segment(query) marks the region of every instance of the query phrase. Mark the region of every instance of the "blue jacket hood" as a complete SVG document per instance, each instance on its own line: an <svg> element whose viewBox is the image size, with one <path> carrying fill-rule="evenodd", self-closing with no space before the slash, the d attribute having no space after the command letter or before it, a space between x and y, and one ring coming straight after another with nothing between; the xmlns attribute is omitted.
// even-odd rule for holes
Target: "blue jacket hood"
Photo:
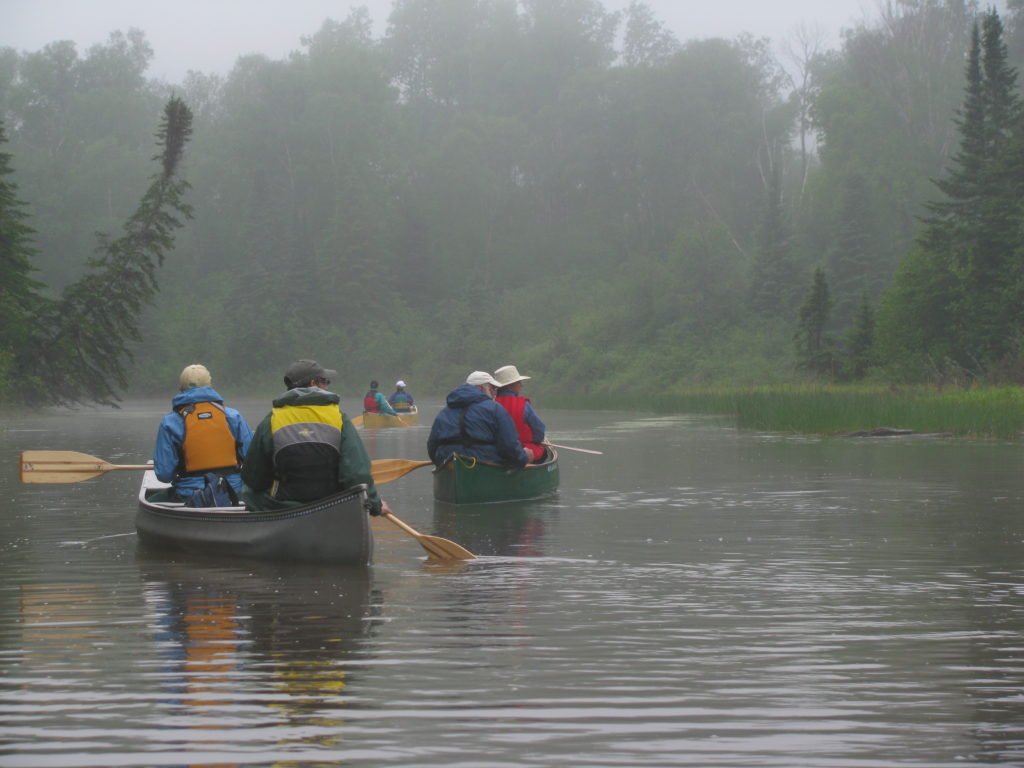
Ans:
<svg viewBox="0 0 1024 768"><path fill-rule="evenodd" d="M468 408L469 406L482 401L491 399L476 386L468 384L462 384L447 395L446 404L452 408Z"/></svg>
<svg viewBox="0 0 1024 768"><path fill-rule="evenodd" d="M223 403L223 399L216 390L209 386L202 386L188 389L176 395L172 400L172 408L175 410L185 405L201 402L218 402Z"/></svg>

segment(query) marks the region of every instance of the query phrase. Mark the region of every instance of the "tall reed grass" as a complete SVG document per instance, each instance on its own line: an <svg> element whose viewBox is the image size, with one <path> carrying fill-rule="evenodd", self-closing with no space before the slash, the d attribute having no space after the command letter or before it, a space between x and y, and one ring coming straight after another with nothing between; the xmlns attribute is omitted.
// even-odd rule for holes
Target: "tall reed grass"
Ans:
<svg viewBox="0 0 1024 768"><path fill-rule="evenodd" d="M660 394L649 397L610 395L576 396L569 402L559 403L560 398L545 398L545 404L556 406L635 410L641 401L656 413L693 413L734 415L738 427L743 429L814 434L841 434L885 428L912 430L917 433L944 433L956 436L1018 440L1024 432L1024 389L1011 387L940 391L933 388L894 388L863 386L793 385L756 388L708 388Z"/></svg>

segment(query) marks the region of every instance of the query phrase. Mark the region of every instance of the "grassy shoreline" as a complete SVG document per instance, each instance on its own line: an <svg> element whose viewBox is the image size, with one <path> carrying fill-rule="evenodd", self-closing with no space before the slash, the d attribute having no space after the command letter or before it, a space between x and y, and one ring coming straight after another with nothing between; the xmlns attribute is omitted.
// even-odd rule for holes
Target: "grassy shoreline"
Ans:
<svg viewBox="0 0 1024 768"><path fill-rule="evenodd" d="M641 402L656 413L692 413L733 415L740 429L813 434L844 434L881 428L908 429L916 433L944 433L959 437L1019 440L1024 431L1024 389L1018 387L978 388L966 390L940 390L924 387L892 388L877 386L796 385L750 388L708 388L666 393L645 397L617 395L578 395L564 402L558 397L545 398L545 405L559 407L636 410Z"/></svg>

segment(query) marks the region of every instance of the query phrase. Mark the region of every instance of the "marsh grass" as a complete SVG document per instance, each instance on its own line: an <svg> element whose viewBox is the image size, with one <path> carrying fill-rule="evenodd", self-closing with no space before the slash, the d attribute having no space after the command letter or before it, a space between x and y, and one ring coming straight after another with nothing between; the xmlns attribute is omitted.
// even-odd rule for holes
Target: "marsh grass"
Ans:
<svg viewBox="0 0 1024 768"><path fill-rule="evenodd" d="M841 434L886 428L911 430L916 433L942 433L966 437L1018 439L1024 431L1024 389L1013 387L941 391L931 388L894 388L859 386L820 386L806 385L738 389L712 388L661 394L643 399L652 411L659 413L727 414L735 416L737 426L742 429L813 434ZM572 406L636 410L638 401L636 396L596 396L574 397ZM559 405L554 399L545 398L547 405Z"/></svg>

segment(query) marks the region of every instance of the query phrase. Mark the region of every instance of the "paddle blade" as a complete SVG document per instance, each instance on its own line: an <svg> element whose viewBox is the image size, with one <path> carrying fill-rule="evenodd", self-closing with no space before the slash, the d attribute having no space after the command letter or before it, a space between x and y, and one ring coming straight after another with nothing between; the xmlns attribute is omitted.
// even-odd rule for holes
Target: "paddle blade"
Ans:
<svg viewBox="0 0 1024 768"><path fill-rule="evenodd" d="M398 527L415 538L427 553L430 559L442 562L447 562L457 560L471 560L476 559L475 555L454 542L443 538L420 533L391 513L386 512L382 515Z"/></svg>
<svg viewBox="0 0 1024 768"><path fill-rule="evenodd" d="M430 559L441 562L471 560L476 559L476 556L455 542L439 537L420 534L418 540Z"/></svg>
<svg viewBox="0 0 1024 768"><path fill-rule="evenodd" d="M371 462L371 471L375 484L379 485L393 481L418 468L433 465L429 460L420 461L400 459L378 459Z"/></svg>
<svg viewBox="0 0 1024 768"><path fill-rule="evenodd" d="M20 458L20 479L22 483L72 483L95 478L113 470L124 469L149 469L150 465L113 465L102 459L83 453L72 451L31 450L22 452Z"/></svg>

